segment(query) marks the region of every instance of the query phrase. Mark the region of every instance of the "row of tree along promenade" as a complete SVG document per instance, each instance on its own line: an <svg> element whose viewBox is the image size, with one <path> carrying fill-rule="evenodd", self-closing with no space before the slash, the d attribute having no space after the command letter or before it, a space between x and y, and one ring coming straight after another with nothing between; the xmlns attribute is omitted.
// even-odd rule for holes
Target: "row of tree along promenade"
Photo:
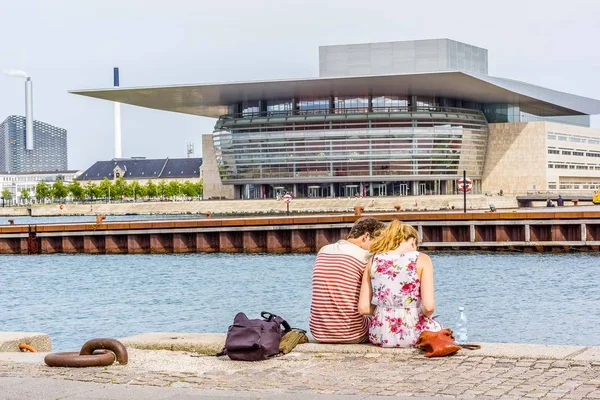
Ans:
<svg viewBox="0 0 600 400"><path fill-rule="evenodd" d="M149 199L169 199L185 197L191 199L200 197L203 193L203 181L195 182L186 181L182 182L161 180L155 183L151 180L142 185L137 181L128 182L122 177L113 181L105 178L97 184L89 180L84 186L77 179L68 183L58 180L51 185L45 182L39 182L33 194L27 189L23 189L20 194L20 200L26 204L35 201L39 203L54 202L107 200L116 199L116 200L131 199L135 200L144 198ZM9 189L4 189L1 194L3 203L11 204L13 197Z"/></svg>

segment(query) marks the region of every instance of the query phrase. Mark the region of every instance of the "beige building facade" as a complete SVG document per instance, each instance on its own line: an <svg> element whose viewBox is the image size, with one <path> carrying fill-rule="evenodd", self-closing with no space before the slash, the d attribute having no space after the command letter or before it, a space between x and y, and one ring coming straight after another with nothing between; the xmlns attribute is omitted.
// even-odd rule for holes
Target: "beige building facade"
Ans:
<svg viewBox="0 0 600 400"><path fill-rule="evenodd" d="M208 200L215 199L234 199L234 186L230 185L226 185L222 182L219 171L217 161L217 157L213 142L213 134L204 134L202 137L202 152L204 161L200 169L203 182L203 197Z"/></svg>
<svg viewBox="0 0 600 400"><path fill-rule="evenodd" d="M483 192L487 194L496 194L500 192L517 195L530 193L563 192L594 191L600 188L600 129L590 128L552 122L528 122L526 123L509 123L489 124L489 137L483 179Z"/></svg>

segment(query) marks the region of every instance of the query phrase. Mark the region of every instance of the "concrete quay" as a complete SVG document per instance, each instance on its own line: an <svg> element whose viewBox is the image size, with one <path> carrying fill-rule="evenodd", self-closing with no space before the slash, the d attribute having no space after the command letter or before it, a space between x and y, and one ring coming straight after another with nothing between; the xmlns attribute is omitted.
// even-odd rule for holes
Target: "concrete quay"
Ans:
<svg viewBox="0 0 600 400"><path fill-rule="evenodd" d="M286 210L285 202L274 199L255 199L253 200L212 200L190 201L137 202L115 203L87 203L83 204L65 203L61 209L60 204L37 205L22 207L8 207L0 208L0 216L25 216L30 215L36 217L94 215L122 215L135 214L139 215L182 214L204 214L208 212L218 215L245 215L284 214ZM337 213L352 212L355 206L363 206L367 212L385 212L394 211L396 206L400 206L402 210L411 211L437 211L450 208L461 209L463 205L463 197L459 195L442 195L438 196L380 197L348 198L295 198L290 205L290 210L296 213ZM490 203L498 209L511 209L519 207L515 196L499 196L467 195L467 207L471 210L489 210Z"/></svg>
<svg viewBox="0 0 600 400"><path fill-rule="evenodd" d="M48 352L52 350L51 338L46 334L42 333L22 332L0 332L0 353L7 352L20 352L19 345L22 344L28 345L32 347L37 351L42 352Z"/></svg>
<svg viewBox="0 0 600 400"><path fill-rule="evenodd" d="M416 349L382 349L367 345L324 345L312 343L300 345L290 354L270 360L252 363L234 362L225 357L212 357L212 347L222 343L223 335L157 333L125 338L130 355L128 365L86 369L50 368L42 365L43 354L0 354L0 393L6 394L3 398L65 398L69 399L150 398L287 398L376 399L382 397L393 398L530 399L600 399L600 347L568 346L552 346L482 343L482 350L462 350L453 357L427 359ZM141 350L135 347L145 346L158 348L169 345L169 341L187 341L188 350L173 351L167 350ZM195 351L204 348L204 355Z"/></svg>

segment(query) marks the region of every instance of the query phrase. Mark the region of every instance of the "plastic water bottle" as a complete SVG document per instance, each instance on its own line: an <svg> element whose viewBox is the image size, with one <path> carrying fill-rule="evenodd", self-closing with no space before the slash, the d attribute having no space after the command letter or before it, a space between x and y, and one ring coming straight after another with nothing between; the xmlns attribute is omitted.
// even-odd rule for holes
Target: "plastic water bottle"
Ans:
<svg viewBox="0 0 600 400"><path fill-rule="evenodd" d="M457 344L467 344L468 340L467 322L467 318L464 311L464 307L459 307L459 315L456 324L454 332L455 339Z"/></svg>

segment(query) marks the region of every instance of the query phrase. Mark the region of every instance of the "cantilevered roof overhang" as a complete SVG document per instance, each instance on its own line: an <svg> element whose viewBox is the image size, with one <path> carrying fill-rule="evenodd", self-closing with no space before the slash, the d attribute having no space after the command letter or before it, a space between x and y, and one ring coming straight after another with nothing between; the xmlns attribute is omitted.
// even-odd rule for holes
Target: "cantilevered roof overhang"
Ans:
<svg viewBox="0 0 600 400"><path fill-rule="evenodd" d="M600 101L549 89L517 81L477 74L454 71L445 72L346 77L336 77L207 84L190 84L150 87L73 90L70 93L149 108L215 118L228 113L228 105L244 101L299 98L306 97L314 98L332 96L353 96L414 95L444 97L484 103L498 103L519 104L522 109L530 108L542 112L544 116L575 115L589 115L600 114Z"/></svg>

